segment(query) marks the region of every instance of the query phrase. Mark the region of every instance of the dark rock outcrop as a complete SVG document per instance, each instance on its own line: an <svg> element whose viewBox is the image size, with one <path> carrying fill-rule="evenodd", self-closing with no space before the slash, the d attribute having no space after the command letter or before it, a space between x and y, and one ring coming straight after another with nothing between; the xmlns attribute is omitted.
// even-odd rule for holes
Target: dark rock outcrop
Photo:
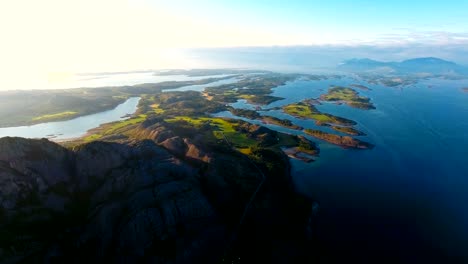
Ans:
<svg viewBox="0 0 468 264"><path fill-rule="evenodd" d="M308 202L295 194L289 176L289 165L286 158L275 152L258 153L273 162L269 165L255 164L237 152L210 152L197 145L196 140L178 137L171 131L153 124L147 126L139 136L144 139L125 144L98 141L78 146L70 150L47 140L30 140L19 138L1 138L0 144L0 262L46 262L57 261L61 263L106 262L129 263L139 262L150 263L217 263L223 258L235 257L252 253L252 246L257 247L257 259L272 259L272 252L287 248L284 255L293 254L298 256L297 248L290 252L288 243L300 243L305 233L310 206ZM269 176L250 208L245 208L262 179L259 175L259 169ZM239 219L246 212L245 222L239 227Z"/></svg>

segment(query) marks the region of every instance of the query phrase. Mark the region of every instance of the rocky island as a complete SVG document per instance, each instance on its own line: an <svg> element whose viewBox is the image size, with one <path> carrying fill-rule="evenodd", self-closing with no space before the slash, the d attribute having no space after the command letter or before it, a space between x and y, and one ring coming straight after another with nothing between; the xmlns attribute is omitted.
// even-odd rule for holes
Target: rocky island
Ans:
<svg viewBox="0 0 468 264"><path fill-rule="evenodd" d="M353 138L349 136L341 136L324 132L319 130L307 129L305 129L304 132L309 135L314 137L328 142L339 146L343 148L358 149L370 149L374 147L372 144L356 139Z"/></svg>
<svg viewBox="0 0 468 264"><path fill-rule="evenodd" d="M357 92L351 88L338 86L334 86L328 90L328 93L320 96L320 99L324 101L330 101L334 102L345 103L350 106L356 108L369 110L367 109L375 109L375 106L371 103L369 97L359 96Z"/></svg>

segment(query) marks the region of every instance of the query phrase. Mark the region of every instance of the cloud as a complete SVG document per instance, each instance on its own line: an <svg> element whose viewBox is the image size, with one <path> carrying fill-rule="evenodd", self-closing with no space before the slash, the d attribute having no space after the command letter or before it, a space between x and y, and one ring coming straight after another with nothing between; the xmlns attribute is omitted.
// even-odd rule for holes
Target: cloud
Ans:
<svg viewBox="0 0 468 264"><path fill-rule="evenodd" d="M373 42L376 45L409 45L420 44L430 46L440 46L463 45L468 45L468 32L454 32L437 30L429 31L421 31L404 28L394 30L398 32L383 34L377 37Z"/></svg>

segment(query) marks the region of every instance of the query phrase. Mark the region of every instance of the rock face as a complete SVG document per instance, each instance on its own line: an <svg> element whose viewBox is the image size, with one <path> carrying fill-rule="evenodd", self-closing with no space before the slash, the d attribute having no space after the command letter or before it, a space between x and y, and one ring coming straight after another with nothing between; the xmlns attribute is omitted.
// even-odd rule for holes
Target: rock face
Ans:
<svg viewBox="0 0 468 264"><path fill-rule="evenodd" d="M288 176L288 163L269 178L252 207L260 210L249 210L244 227L237 233L239 221L252 194L261 180L253 164L237 153L206 152L190 139L178 137L170 131L155 128L144 135L152 140L137 140L127 144L96 142L78 146L70 150L47 140L30 140L19 138L1 138L0 144L0 262L57 261L61 263L104 262L131 263L139 262L150 263L216 263L226 256L226 249L230 249L229 256L238 256L247 252L242 245L247 241L259 243L268 238L271 245L260 250L262 259L272 251L273 240L285 241L280 235L284 232L291 242L302 235L309 212L307 202L298 203ZM238 234L232 241L233 233ZM274 243L276 248L282 243ZM287 229L292 226L293 231Z"/></svg>

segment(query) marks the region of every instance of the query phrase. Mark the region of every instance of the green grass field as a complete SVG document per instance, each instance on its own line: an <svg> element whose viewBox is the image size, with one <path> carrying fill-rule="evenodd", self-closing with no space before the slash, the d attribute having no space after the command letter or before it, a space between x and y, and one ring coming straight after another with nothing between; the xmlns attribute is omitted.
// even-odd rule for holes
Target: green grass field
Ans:
<svg viewBox="0 0 468 264"><path fill-rule="evenodd" d="M184 121L198 128L205 124L209 124L213 129L213 136L219 139L224 139L223 134L233 146L239 149L245 149L257 145L257 141L250 138L245 134L238 132L235 128L235 124L226 119L213 117L196 117L182 116L178 116L173 118L167 119L164 121L171 123L171 122Z"/></svg>
<svg viewBox="0 0 468 264"><path fill-rule="evenodd" d="M135 125L140 123L146 120L147 116L145 114L141 114L136 117L121 121L109 123L102 126L98 129L96 133L90 135L85 137L83 140L86 142L88 142L102 138L103 136L121 133L126 131L123 130L127 130L128 126Z"/></svg>

